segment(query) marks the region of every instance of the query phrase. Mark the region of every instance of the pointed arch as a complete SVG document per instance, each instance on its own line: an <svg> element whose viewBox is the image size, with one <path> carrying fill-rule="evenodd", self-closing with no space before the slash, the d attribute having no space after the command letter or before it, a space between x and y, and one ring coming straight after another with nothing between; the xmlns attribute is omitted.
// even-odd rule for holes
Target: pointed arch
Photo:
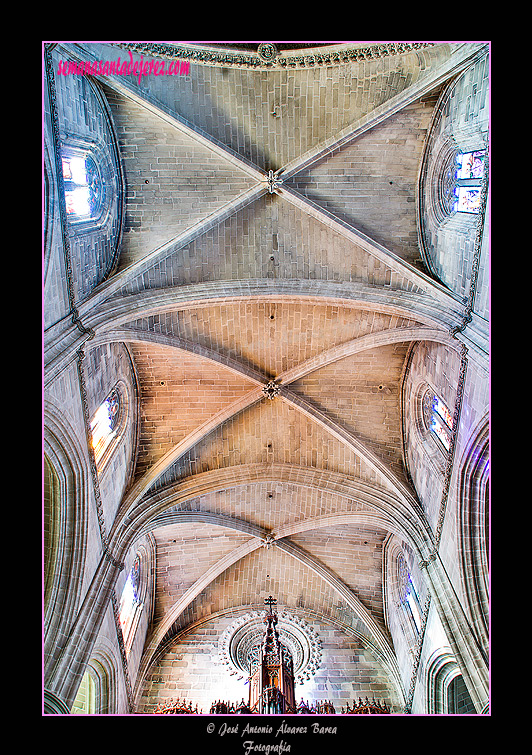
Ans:
<svg viewBox="0 0 532 755"><path fill-rule="evenodd" d="M459 517L458 521L460 542L458 550L460 554L461 577L466 598L468 612L477 633L480 644L487 659L489 652L489 460L489 424L486 416L472 434L463 456L460 471L458 499L460 503Z"/></svg>
<svg viewBox="0 0 532 755"><path fill-rule="evenodd" d="M427 664L426 685L427 710L428 714L476 714L475 709L466 688L460 669L450 648L440 648L432 655Z"/></svg>
<svg viewBox="0 0 532 755"><path fill-rule="evenodd" d="M44 452L43 469L43 540L45 561L44 568L43 601L44 615L44 674L60 648L59 637L67 632L77 609L85 562L87 507L87 466L81 446L75 434L65 421L60 422L61 412L47 405L45 409L43 447Z"/></svg>

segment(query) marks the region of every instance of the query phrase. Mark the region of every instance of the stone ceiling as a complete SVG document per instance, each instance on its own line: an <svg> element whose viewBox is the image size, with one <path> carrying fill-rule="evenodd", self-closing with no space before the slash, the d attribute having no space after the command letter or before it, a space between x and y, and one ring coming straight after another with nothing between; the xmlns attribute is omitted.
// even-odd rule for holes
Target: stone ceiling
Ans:
<svg viewBox="0 0 532 755"><path fill-rule="evenodd" d="M122 502L121 515L136 523L136 534L151 530L157 547L157 589L153 632L144 657L144 669L164 638L217 611L256 604L272 593L285 610L302 606L327 618L342 604L344 621L360 622L376 647L387 648L382 589L382 545L394 522L394 510L415 512L417 501L403 463L401 385L410 345L425 338L444 339L459 315L459 304L424 271L417 238L416 191L424 145L440 90L466 59L459 46L438 43L385 54L376 46L372 55L321 65L266 70L197 62L188 77L102 82L115 124L127 184L126 215L118 272L80 308L87 324L97 327L94 345L115 341L128 344L137 372L140 394L140 424L134 481ZM100 59L107 50L79 45L81 55Z"/></svg>

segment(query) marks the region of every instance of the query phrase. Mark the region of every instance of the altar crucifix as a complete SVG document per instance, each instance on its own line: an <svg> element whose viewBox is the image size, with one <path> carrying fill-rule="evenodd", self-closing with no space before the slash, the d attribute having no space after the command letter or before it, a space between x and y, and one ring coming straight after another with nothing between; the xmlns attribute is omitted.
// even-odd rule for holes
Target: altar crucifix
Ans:
<svg viewBox="0 0 532 755"><path fill-rule="evenodd" d="M266 604L269 608L269 614L272 615L272 607L277 604L277 600L275 599L270 595L267 599L264 600L265 606Z"/></svg>

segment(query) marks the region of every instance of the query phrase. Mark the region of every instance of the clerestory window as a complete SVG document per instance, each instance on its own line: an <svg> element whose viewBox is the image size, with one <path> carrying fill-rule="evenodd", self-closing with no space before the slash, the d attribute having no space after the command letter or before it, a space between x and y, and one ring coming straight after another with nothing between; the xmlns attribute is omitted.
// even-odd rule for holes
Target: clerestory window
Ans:
<svg viewBox="0 0 532 755"><path fill-rule="evenodd" d="M422 624L421 613L421 608L418 593L413 581L405 560L403 556L399 556L398 563L398 572L400 596L401 603L411 623L415 628L416 633L420 633Z"/></svg>
<svg viewBox="0 0 532 755"><path fill-rule="evenodd" d="M143 604L140 597L140 557L137 555L134 562L123 589L120 602L119 613L119 619L126 651L129 652L132 644Z"/></svg>
<svg viewBox="0 0 532 755"><path fill-rule="evenodd" d="M481 205L481 196L485 165L485 152L481 150L463 153L458 153L456 157L456 161L454 181L453 204L452 209L456 212L463 212L473 214L479 213Z"/></svg>
<svg viewBox="0 0 532 755"><path fill-rule="evenodd" d="M92 445L97 466L99 471L112 451L113 444L119 437L121 429L123 425L123 410L120 392L118 388L114 388L97 410L94 415L90 424Z"/></svg>
<svg viewBox="0 0 532 755"><path fill-rule="evenodd" d="M444 447L446 451L450 451L452 436L453 418L446 404L435 394L432 401L432 409L430 425L430 430Z"/></svg>
<svg viewBox="0 0 532 755"><path fill-rule="evenodd" d="M68 149L62 153L62 167L65 199L67 216L73 221L84 221L98 218L101 212L104 193L104 184L95 161L89 152L75 149Z"/></svg>
<svg viewBox="0 0 532 755"><path fill-rule="evenodd" d="M427 388L424 393L422 399L422 405L423 421L425 426L432 436L437 440L438 446L447 452L449 452L451 446L453 429L453 417L447 405L431 388Z"/></svg>

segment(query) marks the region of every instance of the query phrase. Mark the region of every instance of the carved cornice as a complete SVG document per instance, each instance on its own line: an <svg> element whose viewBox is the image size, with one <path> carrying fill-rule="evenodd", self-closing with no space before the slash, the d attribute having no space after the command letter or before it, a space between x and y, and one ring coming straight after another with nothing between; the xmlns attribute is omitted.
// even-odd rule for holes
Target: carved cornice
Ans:
<svg viewBox="0 0 532 755"><path fill-rule="evenodd" d="M407 53L436 44L434 43L397 43L375 44L363 47L350 46L350 44L318 47L307 50L285 51L279 52L273 43L261 43L257 52L215 48L197 45L141 42L116 44L121 48L153 57L172 59L186 59L196 64L211 66L232 67L252 69L304 69L353 63Z"/></svg>

